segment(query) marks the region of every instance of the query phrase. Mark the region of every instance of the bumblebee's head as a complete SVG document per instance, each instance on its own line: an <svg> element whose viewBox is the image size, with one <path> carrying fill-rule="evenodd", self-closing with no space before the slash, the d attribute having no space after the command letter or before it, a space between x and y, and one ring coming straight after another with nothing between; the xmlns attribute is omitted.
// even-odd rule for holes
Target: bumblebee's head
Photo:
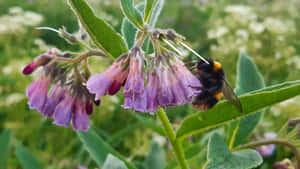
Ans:
<svg viewBox="0 0 300 169"><path fill-rule="evenodd" d="M208 60L209 64L207 64L207 63L203 61L199 61L197 66L198 70L200 70L206 72L219 72L221 71L222 73L222 65L218 62L210 59Z"/></svg>

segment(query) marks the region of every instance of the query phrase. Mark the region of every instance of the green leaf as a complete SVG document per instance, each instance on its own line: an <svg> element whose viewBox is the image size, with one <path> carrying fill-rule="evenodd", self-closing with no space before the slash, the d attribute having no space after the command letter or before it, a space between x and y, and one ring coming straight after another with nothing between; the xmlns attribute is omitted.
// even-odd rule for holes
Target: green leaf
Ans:
<svg viewBox="0 0 300 169"><path fill-rule="evenodd" d="M133 47L135 40L137 31L136 27L133 26L127 18L124 18L122 24L122 33L125 38L127 45L129 49ZM152 15L150 22L150 27L154 28L156 24L158 17L159 16L161 11L164 4L164 0L156 0L157 2L153 10ZM146 51L146 53L151 53L151 45L150 40L151 39L147 38L144 43L143 48L144 51ZM137 5L136 8L141 12L143 12L145 8L144 2L143 4Z"/></svg>
<svg viewBox="0 0 300 169"><path fill-rule="evenodd" d="M122 54L127 52L128 50L126 45L122 37L109 25L102 19L95 16L94 13L90 7L85 0L67 0L68 3L80 21L80 22L88 33L91 38L97 46L98 47L106 53L106 54L111 55L116 58L120 56Z"/></svg>
<svg viewBox="0 0 300 169"><path fill-rule="evenodd" d="M295 81L291 82L287 82L282 84L269 87L262 89L258 91L251 92L239 97L243 108L243 113L240 113L232 104L227 101L223 101L207 111L199 112L186 118L182 123L177 132L177 138L181 138L186 137L192 134L201 132L212 128L217 127L231 121L239 119L245 116L258 111L266 107L294 97L300 94L300 81Z"/></svg>
<svg viewBox="0 0 300 169"><path fill-rule="evenodd" d="M252 59L244 53L241 53L238 63L237 89L236 90L237 95L245 94L245 93L260 89L265 87L264 81L262 76L260 72ZM231 139L229 143L230 147L231 148L240 144L249 136L259 122L261 116L261 112L255 112L257 113L251 114L243 118L239 121L235 121L230 124L231 134L228 138Z"/></svg>
<svg viewBox="0 0 300 169"><path fill-rule="evenodd" d="M235 152L231 152L227 146L224 141L224 138L220 135L216 133L215 134L211 136L208 147L208 152L207 156L208 162L205 168L208 169L250 169L254 168L258 166L262 163L262 159L260 155L254 150L244 150Z"/></svg>
<svg viewBox="0 0 300 169"><path fill-rule="evenodd" d="M250 57L245 54L247 53L241 53L238 63L238 70L237 87L236 91L238 95L239 95L256 90L260 89L265 87L264 80L260 72L254 62Z"/></svg>
<svg viewBox="0 0 300 169"><path fill-rule="evenodd" d="M116 157L110 154L109 154L106 160L105 161L103 168L104 169L127 169L127 168L123 161L120 160Z"/></svg>
<svg viewBox="0 0 300 169"><path fill-rule="evenodd" d="M41 165L39 163L35 157L24 147L20 144L19 143L15 144L15 151L17 159L19 160L23 169L42 169Z"/></svg>
<svg viewBox="0 0 300 169"><path fill-rule="evenodd" d="M86 132L77 132L78 135L80 139L83 143L86 149L101 169L104 165L105 159L107 158L109 154L111 154L117 157L123 161L129 169L136 169L136 168L125 160L125 158L120 155L111 147L99 136L91 129L90 129Z"/></svg>
<svg viewBox="0 0 300 169"><path fill-rule="evenodd" d="M153 142L152 145L151 150L148 157L146 159L144 163L144 165L145 169L163 169L165 167L166 163L165 153L163 148L159 146L159 144L155 142Z"/></svg>
<svg viewBox="0 0 300 169"><path fill-rule="evenodd" d="M145 16L144 17L144 21L147 23L149 23L151 18L152 12L155 6L157 0L146 0L145 5L146 3L145 13L144 11Z"/></svg>
<svg viewBox="0 0 300 169"><path fill-rule="evenodd" d="M130 49L132 48L135 42L136 32L137 34L137 29L131 24L127 18L124 18L122 24L122 33L124 37L128 47Z"/></svg>
<svg viewBox="0 0 300 169"><path fill-rule="evenodd" d="M141 122L142 122L143 125L147 127L152 129L154 131L162 136L166 136L165 135L164 129L157 125L156 122L150 119L145 117L142 115L135 113L133 116Z"/></svg>
<svg viewBox="0 0 300 169"><path fill-rule="evenodd" d="M137 28L142 29L143 29L144 24L142 16L140 12L135 8L133 4L133 0L121 0L121 6L124 14L132 24L136 26Z"/></svg>
<svg viewBox="0 0 300 169"><path fill-rule="evenodd" d="M165 1L166 0L155 0L157 1L154 8L153 9L149 25L150 25L151 28L154 28L158 19L159 16L163 8Z"/></svg>
<svg viewBox="0 0 300 169"><path fill-rule="evenodd" d="M6 169L7 167L7 162L9 155L9 149L10 135L10 131L11 130L7 129L3 131L0 136L0 162L1 166L0 164L0 169Z"/></svg>

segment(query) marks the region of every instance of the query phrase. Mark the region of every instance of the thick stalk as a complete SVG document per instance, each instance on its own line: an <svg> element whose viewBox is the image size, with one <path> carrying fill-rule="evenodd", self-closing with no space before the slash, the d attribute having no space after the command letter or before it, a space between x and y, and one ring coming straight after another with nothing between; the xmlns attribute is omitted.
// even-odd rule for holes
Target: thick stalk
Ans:
<svg viewBox="0 0 300 169"><path fill-rule="evenodd" d="M159 110L157 113L157 114L161 121L163 125L165 132L165 133L169 140L173 148L173 150L175 154L176 159L181 168L182 169L189 169L188 165L186 159L185 161L184 153L181 142L180 140L176 139L176 135L174 131L164 110L165 109L159 108Z"/></svg>
<svg viewBox="0 0 300 169"><path fill-rule="evenodd" d="M233 149L236 150L238 150L250 148L255 148L263 145L276 144L286 146L290 149L295 156L296 159L297 169L300 169L300 153L297 149L293 144L288 142L284 140L276 139L272 139L268 140L264 140L258 141L243 145L237 147Z"/></svg>

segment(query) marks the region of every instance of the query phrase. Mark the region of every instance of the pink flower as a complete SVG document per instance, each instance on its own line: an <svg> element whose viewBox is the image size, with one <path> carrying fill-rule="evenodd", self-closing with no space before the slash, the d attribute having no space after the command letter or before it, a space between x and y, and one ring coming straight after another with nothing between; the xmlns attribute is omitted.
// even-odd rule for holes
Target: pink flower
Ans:
<svg viewBox="0 0 300 169"><path fill-rule="evenodd" d="M146 106L146 99L144 89L145 78L144 67L144 63L143 54L140 48L136 47L135 47L131 50L130 57L130 64L129 73L125 84L123 93L124 97L124 103L123 108L128 109L130 109L141 112L145 112Z"/></svg>
<svg viewBox="0 0 300 169"><path fill-rule="evenodd" d="M45 74L46 73L42 72L39 78L28 86L27 89L26 94L29 99L29 100L28 104L31 109L36 109L41 112L47 99L48 87L50 83L50 77L45 75Z"/></svg>
<svg viewBox="0 0 300 169"><path fill-rule="evenodd" d="M127 60L128 56L127 54L120 56L118 60L114 63L104 72L97 75L92 76L87 82L86 85L89 92L96 95L95 99L99 100L103 96L107 94L112 95L116 94L124 83L128 75L128 70L123 68L122 65Z"/></svg>

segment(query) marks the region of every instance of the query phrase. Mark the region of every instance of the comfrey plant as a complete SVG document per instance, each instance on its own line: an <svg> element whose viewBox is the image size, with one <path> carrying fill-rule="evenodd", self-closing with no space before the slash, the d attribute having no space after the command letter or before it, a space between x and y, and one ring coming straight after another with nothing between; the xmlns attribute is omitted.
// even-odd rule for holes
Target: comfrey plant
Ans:
<svg viewBox="0 0 300 169"><path fill-rule="evenodd" d="M299 144L299 127L298 123L291 127L285 125L277 137L266 140L261 140L245 144L247 138L253 130L259 119L261 112L256 112L265 107L293 97L300 94L300 81L289 82L265 88L263 80L257 68L251 59L243 53L239 61L238 81L236 93L240 95L239 99L241 110L237 109L227 101L222 102L211 109L195 113L184 119L176 132L173 128L164 109L173 106L180 106L192 102L193 98L201 95L200 102L209 100L215 104L220 98L222 94L218 87L217 93L209 93L216 90L213 85L215 83L208 72L221 69L221 65L216 62L207 61L187 45L183 36L170 29L165 30L154 27L164 3L164 0L147 0L136 8L131 0L121 0L122 11L125 16L122 29L125 40L117 33L103 20L95 16L88 4L83 0L68 0L69 5L77 16L83 31L83 35L79 38L67 32L64 28L57 30L45 27L41 28L55 31L63 38L72 44L80 44L86 51L81 53L71 52L63 52L56 48L52 48L36 58L24 68L23 74L28 75L35 71L38 67L42 67L38 79L28 86L26 94L29 99L28 105L32 109L38 110L42 115L54 119L54 125L69 127L71 123L74 130L79 130L78 134L100 168L137 168L132 164L128 162L111 148L90 129L88 116L93 113L93 107L100 105L102 97L106 95L114 95L122 90L124 98L123 108L131 110L135 112L148 113L158 117L161 121L163 128L143 117L142 122L146 123L161 135L167 137L174 151L178 166L184 169L190 168L186 157L187 151L182 145L183 139L190 135L225 125L224 132L213 131L208 142L207 157L204 167L208 169L243 169L254 168L262 164L262 158L255 148L262 154L267 151L270 156L274 149L274 144L287 145L294 153L297 166L300 167ZM202 64L217 64L207 72L199 72L191 71L183 61L187 50L199 57ZM98 56L112 58L113 62L107 70L93 76L89 69L88 59L92 56ZM270 149L261 151L261 146L271 144ZM176 163L171 161L166 167L171 168L176 167ZM202 150L196 145L194 151L198 153ZM207 81L200 81L202 76L206 76ZM224 80L224 71L218 79ZM251 120L251 126L245 126ZM224 91L224 96L229 95Z"/></svg>

